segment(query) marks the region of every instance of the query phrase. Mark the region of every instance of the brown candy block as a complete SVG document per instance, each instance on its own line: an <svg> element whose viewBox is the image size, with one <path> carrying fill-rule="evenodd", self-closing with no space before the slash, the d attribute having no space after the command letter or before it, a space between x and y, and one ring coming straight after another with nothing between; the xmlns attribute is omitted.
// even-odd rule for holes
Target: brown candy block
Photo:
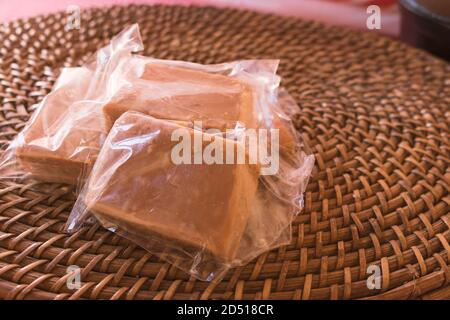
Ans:
<svg viewBox="0 0 450 320"><path fill-rule="evenodd" d="M104 112L114 120L128 110L138 111L162 119L189 121L202 121L205 128L232 129L236 126L236 121L241 121L248 127L255 128L256 120L253 91L249 85L235 78L227 76L178 67L154 63L146 63L140 76L123 85L104 107Z"/></svg>
<svg viewBox="0 0 450 320"><path fill-rule="evenodd" d="M255 128L265 127L279 129L280 142L282 151L293 149L297 142L296 138L290 127L290 123L281 118L274 110L270 110L267 116L271 117L268 127L257 106L260 92L251 85L239 79L228 76L173 66L155 63L147 63L139 76L122 87L105 106L105 113L114 120L126 111L131 110L138 111L162 119L186 121L202 121L203 128L216 128L220 130L233 129L239 120L246 128Z"/></svg>
<svg viewBox="0 0 450 320"><path fill-rule="evenodd" d="M230 262L234 259L249 216L257 188L259 173L258 165L244 164L174 164L171 155L174 146L180 142L171 140L172 131L182 128L193 141L206 135L200 131L182 127L175 123L132 112L123 115L117 120L110 133L100 154L84 193L84 200L88 208L102 221L117 225L128 234L155 235L168 239L167 243L175 242L184 244L188 248L194 247L196 251L211 254L221 261ZM243 146L231 140L209 136L211 140L229 147L237 153ZM212 143L203 141L203 147Z"/></svg>
<svg viewBox="0 0 450 320"><path fill-rule="evenodd" d="M102 112L98 102L87 100L80 100L88 86L91 74L90 70L83 68L66 69L55 89L42 101L32 120L20 135L15 152L19 163L25 171L33 176L46 181L53 182L76 183L78 178L82 176L83 170L92 165L109 130L111 124Z"/></svg>
<svg viewBox="0 0 450 320"><path fill-rule="evenodd" d="M92 166L107 134L114 120L128 110L136 110L163 119L175 120L184 123L202 120L203 128L232 129L239 120L248 128L256 128L260 125L256 106L258 94L252 86L236 78L186 68L170 66L156 63L143 64L143 70L139 76L115 92L105 105L103 100L82 100L84 93L93 86L89 82L93 72L85 68L68 69L66 76L60 78L62 83L46 97L33 121L23 133L23 139L17 148L16 154L21 165L25 171L44 181L77 184L81 177L85 177ZM272 125L280 130L281 152L287 149L291 150L296 143L295 136L290 132L289 122L284 121L274 112Z"/></svg>

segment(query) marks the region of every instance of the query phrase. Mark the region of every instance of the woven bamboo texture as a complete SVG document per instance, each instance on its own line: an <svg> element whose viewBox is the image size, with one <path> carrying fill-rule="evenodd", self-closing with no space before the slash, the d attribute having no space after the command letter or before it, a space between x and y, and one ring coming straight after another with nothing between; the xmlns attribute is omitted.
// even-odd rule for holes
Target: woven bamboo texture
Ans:
<svg viewBox="0 0 450 320"><path fill-rule="evenodd" d="M162 58L214 63L246 58L280 58L283 83L299 104L300 109L292 120L316 157L316 165L305 196L305 209L294 222L292 244L263 255L244 267L231 270L220 283L197 281L127 241L95 225L70 235L61 231L74 202L73 190L63 185L44 186L39 183L16 184L0 180L0 297L10 299L396 299L442 299L450 297L450 140L450 65L425 53L384 37L287 18L242 11L209 8L130 6L82 11L80 30L65 31L66 13L61 13L13 22L2 26L0 32L0 142L4 146L21 130L33 111L31 107L50 91L61 67L79 65L127 24L139 22L147 55ZM72 265L81 267L81 288L73 290L66 288L67 268ZM381 288L372 290L367 287L367 267L376 264L381 270Z"/></svg>

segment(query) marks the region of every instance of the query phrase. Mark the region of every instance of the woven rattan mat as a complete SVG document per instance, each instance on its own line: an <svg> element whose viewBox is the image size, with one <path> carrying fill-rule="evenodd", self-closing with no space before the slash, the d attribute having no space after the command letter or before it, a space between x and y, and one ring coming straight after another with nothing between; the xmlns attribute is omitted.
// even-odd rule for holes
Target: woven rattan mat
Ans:
<svg viewBox="0 0 450 320"><path fill-rule="evenodd" d="M16 299L57 299L80 298L125 299L320 299L377 298L450 298L450 141L450 65L427 54L384 37L292 19L241 11L206 8L130 6L82 11L80 30L65 31L66 14L62 13L5 24L0 33L0 123L2 144L7 144L22 127L33 111L31 106L49 92L61 67L78 65L126 25L136 21L140 24L146 55L162 58L214 63L246 58L280 58L283 84L296 99L301 109L293 120L316 157L316 166L305 197L306 208L294 222L292 245L265 254L244 267L231 270L220 284L195 280L125 240L97 226L86 228L71 236L61 232L74 200L70 187L53 184L49 193L38 183L17 185L6 181L0 182L0 297ZM71 290L66 286L67 270L72 264L81 267L81 288ZM373 272L366 269L375 264L381 273L381 288L369 289L366 281Z"/></svg>

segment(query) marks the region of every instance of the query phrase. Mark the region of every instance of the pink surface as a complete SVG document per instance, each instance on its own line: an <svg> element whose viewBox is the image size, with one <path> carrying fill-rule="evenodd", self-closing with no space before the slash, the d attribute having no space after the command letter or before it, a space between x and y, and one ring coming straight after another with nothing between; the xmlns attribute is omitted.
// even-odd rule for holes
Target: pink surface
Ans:
<svg viewBox="0 0 450 320"><path fill-rule="evenodd" d="M77 5L82 8L116 5L124 5L132 3L141 4L175 4L226 7L240 8L291 16L318 21L334 25L344 25L360 29L367 30L366 25L367 14L366 9L369 4L376 4L381 6L382 10L381 15L382 27L380 32L396 36L399 29L399 20L397 7L393 4L396 0L277 0L246 0L242 1L232 0L57 0L0 0L0 22L6 22L21 18L58 11L65 11L69 5Z"/></svg>

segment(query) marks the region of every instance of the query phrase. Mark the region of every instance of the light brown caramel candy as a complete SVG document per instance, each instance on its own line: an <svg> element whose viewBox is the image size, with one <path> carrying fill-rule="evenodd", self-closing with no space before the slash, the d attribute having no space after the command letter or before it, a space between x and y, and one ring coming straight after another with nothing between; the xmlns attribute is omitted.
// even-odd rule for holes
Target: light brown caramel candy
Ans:
<svg viewBox="0 0 450 320"><path fill-rule="evenodd" d="M214 128L222 130L235 128L238 121L248 128L257 128L262 126L256 106L258 94L251 85L232 77L183 68L151 63L146 63L140 76L117 90L107 101L85 100L79 100L88 89L91 74L87 68L70 69L71 73L64 78L65 82L45 98L34 120L24 132L23 139L16 152L21 165L25 171L44 181L76 184L86 177L94 162L113 121L126 111L132 110L139 111L157 118L187 122L202 121L203 129ZM292 148L296 142L295 137L290 130L289 123L281 120L277 114L273 114L272 128L280 129L280 137L281 151Z"/></svg>
<svg viewBox="0 0 450 320"><path fill-rule="evenodd" d="M202 121L204 128L231 129L235 128L237 120L241 122L247 127L256 128L256 111L254 107L254 91L249 85L235 78L227 76L160 64L152 63L147 63L140 76L121 87L118 91L104 107L105 113L114 120L128 110L138 111L162 119L189 121Z"/></svg>
<svg viewBox="0 0 450 320"><path fill-rule="evenodd" d="M200 131L182 127L175 123L132 112L123 115L117 120L103 147L86 188L84 196L84 200L88 207L100 220L112 225L117 225L128 234L155 235L167 239L167 243L174 241L197 251L211 254L221 261L230 262L234 259L253 204L258 183L259 171L258 165L246 164L174 164L171 157L172 148L180 142L171 140L172 131L182 128L191 136L191 142L205 134ZM236 155L243 146L231 140L209 136L213 140L231 148ZM211 142L202 142L204 147Z"/></svg>
<svg viewBox="0 0 450 320"><path fill-rule="evenodd" d="M295 134L290 127L290 123L271 109L265 114L257 107L261 92L253 86L237 78L190 69L155 63L146 63L139 77L130 81L120 89L104 107L105 113L113 120L117 119L120 115L129 110L138 111L162 119L186 121L202 121L203 128L215 128L220 130L234 129L238 121L246 128L257 129L257 128L278 129L282 151L293 150L297 142ZM131 64L143 61L131 60ZM266 121L263 117L271 117ZM268 100L264 103L269 105Z"/></svg>
<svg viewBox="0 0 450 320"><path fill-rule="evenodd" d="M21 135L16 151L17 158L22 168L33 176L48 182L62 182L75 184L82 175L84 168L92 165L107 134L112 124L103 114L99 104L94 101L80 99L88 88L89 83L92 73L89 69L83 68L66 69L59 79L59 84L43 101L30 122Z"/></svg>

